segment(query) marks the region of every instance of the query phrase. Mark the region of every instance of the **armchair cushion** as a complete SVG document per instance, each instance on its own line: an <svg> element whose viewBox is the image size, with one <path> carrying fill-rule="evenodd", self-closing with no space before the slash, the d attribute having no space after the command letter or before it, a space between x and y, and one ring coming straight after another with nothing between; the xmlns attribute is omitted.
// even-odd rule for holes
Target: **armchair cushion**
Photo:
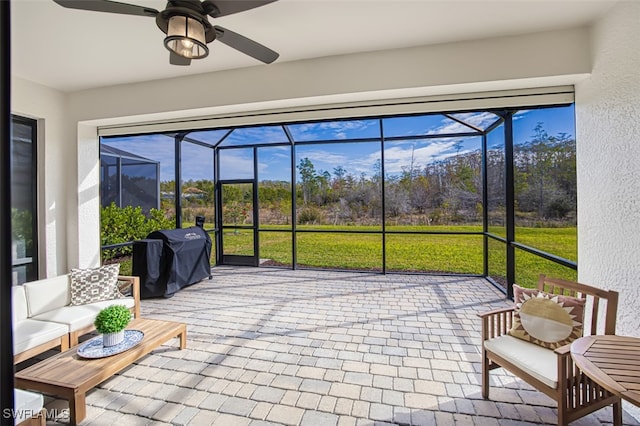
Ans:
<svg viewBox="0 0 640 426"><path fill-rule="evenodd" d="M512 327L508 333L512 336L549 349L555 349L565 345L582 336L585 299L548 293L534 289L526 289L514 284L513 288L514 294L515 309Z"/></svg>
<svg viewBox="0 0 640 426"><path fill-rule="evenodd" d="M74 306L90 304L96 302L115 299L123 297L118 290L117 284L120 264L116 263L95 268L87 269L72 269L70 273L70 278L71 282L70 289L70 305Z"/></svg>
<svg viewBox="0 0 640 426"><path fill-rule="evenodd" d="M504 335L484 341L485 350L490 351L524 371L552 388L557 388L557 373L558 359L554 351L509 335Z"/></svg>

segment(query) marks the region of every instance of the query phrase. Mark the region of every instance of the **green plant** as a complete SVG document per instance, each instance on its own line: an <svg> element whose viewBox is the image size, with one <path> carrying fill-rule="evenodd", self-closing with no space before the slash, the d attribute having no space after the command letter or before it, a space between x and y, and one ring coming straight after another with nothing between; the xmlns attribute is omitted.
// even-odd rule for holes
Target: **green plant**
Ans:
<svg viewBox="0 0 640 426"><path fill-rule="evenodd" d="M28 210L12 208L11 211L11 219L12 241L15 243L19 241L24 242L26 253L31 253L32 251L33 240L32 235L33 224L32 213ZM24 254L22 254L23 258Z"/></svg>
<svg viewBox="0 0 640 426"><path fill-rule="evenodd" d="M110 333L116 333L125 329L131 318L131 313L129 309L123 305L112 305L101 310L96 317L94 324L97 331L103 334Z"/></svg>
<svg viewBox="0 0 640 426"><path fill-rule="evenodd" d="M102 246L128 242L145 238L150 233L157 230L175 228L175 221L171 218L166 218L161 210L151 209L147 215L144 214L141 207L128 206L121 208L112 203L111 205L102 208L101 215L101 244ZM103 250L103 260L107 260L132 253L132 247L128 246L115 249Z"/></svg>
<svg viewBox="0 0 640 426"><path fill-rule="evenodd" d="M298 217L298 224L318 224L322 222L322 211L317 208L312 206L308 206L300 210Z"/></svg>

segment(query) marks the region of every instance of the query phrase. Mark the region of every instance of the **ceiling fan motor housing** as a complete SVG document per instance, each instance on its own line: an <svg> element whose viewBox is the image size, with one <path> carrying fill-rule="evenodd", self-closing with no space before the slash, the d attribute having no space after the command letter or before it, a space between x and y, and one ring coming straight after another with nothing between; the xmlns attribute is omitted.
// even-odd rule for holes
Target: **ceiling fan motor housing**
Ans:
<svg viewBox="0 0 640 426"><path fill-rule="evenodd" d="M219 16L220 12L217 6L210 0L204 0L201 4L201 5L203 9L204 13L214 18Z"/></svg>
<svg viewBox="0 0 640 426"><path fill-rule="evenodd" d="M170 18L174 16L185 16L196 20L202 24L204 28L206 44L214 41L216 37L216 33L213 27L208 20L207 15L200 2L196 0L169 0L165 9L156 15L156 23L162 32L168 35L169 23Z"/></svg>

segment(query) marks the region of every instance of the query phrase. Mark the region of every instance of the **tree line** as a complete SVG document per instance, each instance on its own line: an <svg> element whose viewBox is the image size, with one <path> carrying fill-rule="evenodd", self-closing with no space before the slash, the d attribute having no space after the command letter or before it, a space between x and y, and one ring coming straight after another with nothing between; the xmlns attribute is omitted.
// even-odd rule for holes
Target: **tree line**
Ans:
<svg viewBox="0 0 640 426"><path fill-rule="evenodd" d="M300 159L296 167L298 174L296 185L297 220L298 224L366 225L379 224L382 216L382 193L384 184L385 212L387 223L402 225L437 225L478 224L482 222L483 204L482 152L478 149L470 152L458 152L446 158L420 165L413 155L399 173L386 173L383 180L380 159L375 163L370 175L353 173L340 165L330 171L317 169L312 160L307 157ZM576 166L575 139L569 134L548 135L541 122L537 124L530 140L513 147L515 206L517 218L521 226L575 226L576 214ZM263 180L258 185L261 224L284 224L291 222L291 184L287 181ZM489 217L492 223L499 223L505 212L505 146L489 146L487 150L487 192ZM211 180L192 180L183 182L183 218L203 214L213 221L214 186ZM239 189L234 193L232 186L227 186L225 197L229 215L251 205L251 197ZM174 181L161 182L161 194L173 194ZM173 203L172 197L163 197L163 206L169 213Z"/></svg>

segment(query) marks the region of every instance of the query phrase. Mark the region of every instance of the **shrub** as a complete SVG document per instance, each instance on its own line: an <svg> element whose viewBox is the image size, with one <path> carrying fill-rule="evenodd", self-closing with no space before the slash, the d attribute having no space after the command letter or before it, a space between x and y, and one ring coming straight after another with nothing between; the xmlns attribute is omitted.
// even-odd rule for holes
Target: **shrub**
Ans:
<svg viewBox="0 0 640 426"><path fill-rule="evenodd" d="M573 204L568 200L564 198L556 198L551 201L551 203L546 207L545 212L546 216L552 218L558 218L560 219L566 217L570 212L575 211L576 207L575 204Z"/></svg>
<svg viewBox="0 0 640 426"><path fill-rule="evenodd" d="M103 334L108 333L115 333L124 330L130 321L131 317L131 312L125 305L112 305L101 310L96 317L94 324L97 331Z"/></svg>
<svg viewBox="0 0 640 426"><path fill-rule="evenodd" d="M101 215L101 246L130 242L136 240L145 238L150 233L157 230L175 228L175 220L166 217L162 211L152 208L146 217L141 207L128 206L121 208L112 203L111 205L102 208ZM133 251L131 246L117 249L103 250L103 258L107 260L117 256L128 255Z"/></svg>
<svg viewBox="0 0 640 426"><path fill-rule="evenodd" d="M303 208L300 212L298 218L298 224L318 224L322 222L322 211L315 207L308 206Z"/></svg>
<svg viewBox="0 0 640 426"><path fill-rule="evenodd" d="M12 241L23 240L30 246L25 249L29 252L31 251L32 237L32 225L33 223L31 211L27 210L20 210L12 207L11 212L11 221Z"/></svg>

